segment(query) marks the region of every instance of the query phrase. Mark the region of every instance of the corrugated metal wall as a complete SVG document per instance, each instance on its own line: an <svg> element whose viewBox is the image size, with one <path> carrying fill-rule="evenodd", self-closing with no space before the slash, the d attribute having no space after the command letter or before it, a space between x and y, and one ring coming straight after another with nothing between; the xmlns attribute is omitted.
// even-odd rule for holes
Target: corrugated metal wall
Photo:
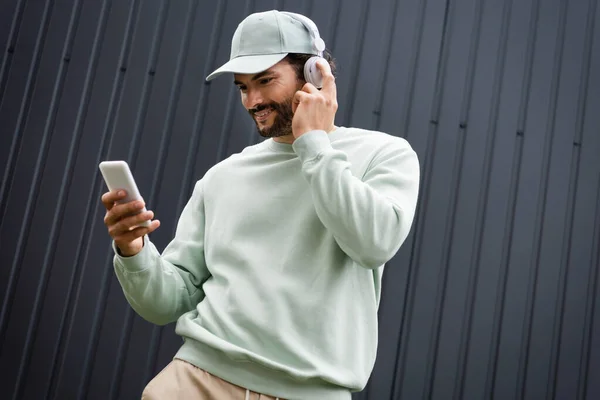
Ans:
<svg viewBox="0 0 600 400"><path fill-rule="evenodd" d="M380 352L370 384L356 399L591 399L600 397L600 309L598 287L600 256L600 9L597 0L387 0L317 1L81 0L0 1L0 299L0 391L5 399L134 399L146 383L170 359L180 344L171 327L157 328L138 318L127 305L112 271L110 244L99 199L105 189L96 166L103 159L129 160L142 192L164 225L152 237L162 249L174 233L176 219L191 192L193 182L218 161L259 139L228 78L205 84L204 76L228 57L230 38L238 22L249 12L277 8L306 13L315 20L338 61L339 124L378 129L407 138L419 154L424 169L420 207L412 234L386 271L380 318Z"/></svg>

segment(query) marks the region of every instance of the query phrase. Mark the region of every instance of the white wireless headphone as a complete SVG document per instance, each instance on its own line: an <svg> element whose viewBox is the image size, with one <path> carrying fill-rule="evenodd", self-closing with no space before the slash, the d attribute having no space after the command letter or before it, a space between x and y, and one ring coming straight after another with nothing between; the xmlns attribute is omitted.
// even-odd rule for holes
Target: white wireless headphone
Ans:
<svg viewBox="0 0 600 400"><path fill-rule="evenodd" d="M318 29L314 22L302 15L289 12L281 12L301 22L310 32L313 40L312 42L313 46L318 53L318 55L310 58L304 65L304 73L305 81L312 84L317 88L322 88L322 75L316 65L319 60L323 59L323 52L325 49L325 43L320 36Z"/></svg>

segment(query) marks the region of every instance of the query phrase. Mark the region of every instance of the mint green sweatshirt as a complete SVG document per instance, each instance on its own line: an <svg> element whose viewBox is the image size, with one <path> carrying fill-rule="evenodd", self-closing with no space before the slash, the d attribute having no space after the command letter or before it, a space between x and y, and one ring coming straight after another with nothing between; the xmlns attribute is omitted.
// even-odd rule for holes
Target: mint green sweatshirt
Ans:
<svg viewBox="0 0 600 400"><path fill-rule="evenodd" d="M128 302L137 313L151 323L161 325L176 321L176 332L185 342L175 356L232 383L254 391L285 399L349 399L351 391L360 391L365 387L375 363L378 338L377 316L384 264L393 257L407 237L413 221L418 196L420 171L417 156L406 140L379 132L341 127L332 132L314 131L306 133L290 145L268 139L226 159L211 168L196 184L191 197L179 219L175 236L161 254L147 236L142 251L133 257L121 257L115 249L115 271Z"/></svg>

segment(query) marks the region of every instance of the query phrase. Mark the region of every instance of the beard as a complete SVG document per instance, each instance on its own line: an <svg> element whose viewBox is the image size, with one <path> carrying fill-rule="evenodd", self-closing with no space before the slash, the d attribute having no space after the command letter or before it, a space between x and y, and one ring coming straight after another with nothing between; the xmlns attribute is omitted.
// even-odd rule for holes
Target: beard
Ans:
<svg viewBox="0 0 600 400"><path fill-rule="evenodd" d="M263 104L248 110L254 121L260 135L265 138L271 138L292 135L292 122L293 118L292 103L292 96L281 103L277 103L273 102L268 104ZM270 109L275 112L274 120L271 126L260 128L253 114L266 109Z"/></svg>

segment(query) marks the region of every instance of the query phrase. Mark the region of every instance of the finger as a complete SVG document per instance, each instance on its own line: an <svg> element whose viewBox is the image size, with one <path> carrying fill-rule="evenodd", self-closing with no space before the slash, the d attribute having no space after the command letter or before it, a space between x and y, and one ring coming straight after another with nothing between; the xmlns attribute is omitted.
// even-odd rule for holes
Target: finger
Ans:
<svg viewBox="0 0 600 400"><path fill-rule="evenodd" d="M297 91L294 96L292 100L292 112L295 114L301 102L305 102L311 95L305 92L301 91Z"/></svg>
<svg viewBox="0 0 600 400"><path fill-rule="evenodd" d="M335 80L329 63L323 60L319 60L316 64L318 68L322 75L323 79L322 83L323 85L321 92L326 93L330 95L332 99L336 98L337 94L337 89L335 84Z"/></svg>
<svg viewBox="0 0 600 400"><path fill-rule="evenodd" d="M133 214L135 214L144 208L145 204L143 200L138 200L116 205L110 209L107 213L105 217L105 224L108 226L113 225L122 219Z"/></svg>
<svg viewBox="0 0 600 400"><path fill-rule="evenodd" d="M136 227L141 225L147 221L151 221L154 217L154 212L150 210L136 214L132 216L126 217L119 221L117 225L121 226L123 231L129 231Z"/></svg>
<svg viewBox="0 0 600 400"><path fill-rule="evenodd" d="M310 83L307 83L303 86L302 90L303 92L311 94L319 94L320 92L314 85Z"/></svg>
<svg viewBox="0 0 600 400"><path fill-rule="evenodd" d="M113 191L107 192L102 195L101 200L106 209L109 210L114 206L114 203L121 199L125 198L126 194L125 191L121 190L119 191Z"/></svg>
<svg viewBox="0 0 600 400"><path fill-rule="evenodd" d="M307 100L311 95L305 92L301 91L297 91L294 96L293 99L293 104L299 105L302 102Z"/></svg>
<svg viewBox="0 0 600 400"><path fill-rule="evenodd" d="M156 230L160 225L160 220L155 220L151 222L150 227L139 227L129 231L123 233L118 236L113 238L117 247L121 244L122 245L126 245L130 243L134 240L138 238L148 234Z"/></svg>
<svg viewBox="0 0 600 400"><path fill-rule="evenodd" d="M151 221L155 214L151 211L146 211L141 213L131 216L124 218L120 220L114 224L109 226L109 233L113 238L121 235L128 232L141 225L146 221Z"/></svg>

